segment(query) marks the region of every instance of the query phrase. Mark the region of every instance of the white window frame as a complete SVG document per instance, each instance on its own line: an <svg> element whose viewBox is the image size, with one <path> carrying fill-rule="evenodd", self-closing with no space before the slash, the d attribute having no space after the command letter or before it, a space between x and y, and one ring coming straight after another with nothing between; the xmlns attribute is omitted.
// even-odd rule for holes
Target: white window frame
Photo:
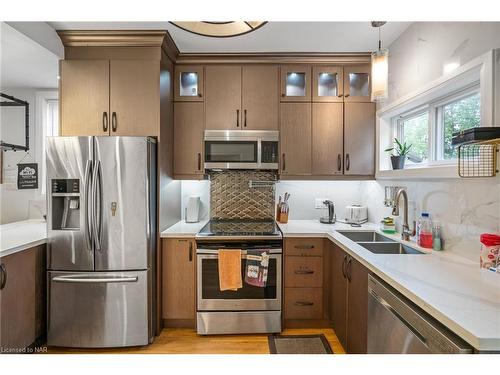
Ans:
<svg viewBox="0 0 500 375"><path fill-rule="evenodd" d="M493 126L500 124L500 49L494 49L474 59L451 72L427 84L415 91L393 102L378 109L376 120L376 179L414 179L425 178L434 179L459 178L456 160L448 160L438 161L424 165L413 164L410 168L406 168L402 170L392 170L388 154L385 149L392 146L395 134L394 129L394 118L408 113L417 108L436 103L440 100L451 100L453 94L458 94L462 91L479 84L479 90L481 102L481 126ZM430 118L431 127L437 118ZM435 143L435 138L430 140Z"/></svg>
<svg viewBox="0 0 500 375"><path fill-rule="evenodd" d="M443 152L443 148L442 144L444 129L443 107L449 104L456 102L473 95L480 94L480 85L478 81L468 85L445 96L419 107L399 115L393 117L392 124L394 137L400 140L404 140L403 127L403 122L421 115L427 112L428 118L428 157L426 162L418 163L406 164L405 168L410 169L424 166L443 165L456 165L457 159L441 159Z"/></svg>
<svg viewBox="0 0 500 375"><path fill-rule="evenodd" d="M40 195L46 195L46 190L45 177L46 173L45 154L45 139L47 135L47 129L48 125L47 120L47 111L49 102L59 100L58 90L48 90L44 91L36 91L36 102L35 106L36 112L36 122L37 126L35 128L36 152L36 159L39 160L39 186L38 190Z"/></svg>

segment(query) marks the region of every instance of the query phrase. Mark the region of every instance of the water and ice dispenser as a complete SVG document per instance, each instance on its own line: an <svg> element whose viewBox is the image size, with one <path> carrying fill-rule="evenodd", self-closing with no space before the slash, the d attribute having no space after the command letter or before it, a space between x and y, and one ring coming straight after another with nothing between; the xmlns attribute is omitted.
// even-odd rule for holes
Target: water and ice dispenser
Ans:
<svg viewBox="0 0 500 375"><path fill-rule="evenodd" d="M80 190L80 179L51 179L52 205L52 230L80 230L80 207L81 203Z"/></svg>

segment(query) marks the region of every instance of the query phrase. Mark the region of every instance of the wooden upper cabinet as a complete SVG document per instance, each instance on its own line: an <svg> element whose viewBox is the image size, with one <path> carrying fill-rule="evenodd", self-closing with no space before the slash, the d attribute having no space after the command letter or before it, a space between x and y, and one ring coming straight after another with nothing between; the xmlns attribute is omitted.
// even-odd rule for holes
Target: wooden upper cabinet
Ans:
<svg viewBox="0 0 500 375"><path fill-rule="evenodd" d="M110 60L110 123L111 135L130 136L156 136L159 131L160 105L160 62L152 60Z"/></svg>
<svg viewBox="0 0 500 375"><path fill-rule="evenodd" d="M189 66L180 65L175 68L174 93L174 101L204 101L204 67L199 65Z"/></svg>
<svg viewBox="0 0 500 375"><path fill-rule="evenodd" d="M313 77L312 81L313 89L313 93L312 102L343 102L343 66L313 66Z"/></svg>
<svg viewBox="0 0 500 375"><path fill-rule="evenodd" d="M61 78L60 85L60 116L61 135L66 136L97 136L108 135L110 131L109 92L109 60L64 60L60 62L60 74Z"/></svg>
<svg viewBox="0 0 500 375"><path fill-rule="evenodd" d="M347 266L348 281L347 324L347 352L351 354L367 354L367 330L368 308L368 276L369 272L367 268L351 257Z"/></svg>
<svg viewBox="0 0 500 375"><path fill-rule="evenodd" d="M371 102L371 64L361 64L359 65L353 65L345 66L343 71L344 81L344 102Z"/></svg>
<svg viewBox="0 0 500 375"><path fill-rule="evenodd" d="M374 175L375 169L375 103L344 103L344 174L349 175Z"/></svg>
<svg viewBox="0 0 500 375"><path fill-rule="evenodd" d="M207 66L205 70L205 93L206 113L205 118L206 130L220 130L241 129L242 124L241 103L241 74L242 70L241 66L217 65Z"/></svg>
<svg viewBox="0 0 500 375"><path fill-rule="evenodd" d="M312 114L312 175L342 175L343 153L343 103L313 103Z"/></svg>
<svg viewBox="0 0 500 375"><path fill-rule="evenodd" d="M311 66L307 65L281 65L281 101L290 102L296 102L311 101Z"/></svg>
<svg viewBox="0 0 500 375"><path fill-rule="evenodd" d="M195 266L196 248L194 239L163 239L162 244L162 318L168 320L194 320L196 315L195 292Z"/></svg>
<svg viewBox="0 0 500 375"><path fill-rule="evenodd" d="M311 175L311 103L281 103L280 108L281 114L280 121L281 157L280 170L283 175Z"/></svg>
<svg viewBox="0 0 500 375"><path fill-rule="evenodd" d="M203 175L203 146L204 124L204 104L201 102L174 102L174 175L195 175L199 174Z"/></svg>
<svg viewBox="0 0 500 375"><path fill-rule="evenodd" d="M241 128L245 130L278 130L279 124L278 116L279 112L279 77L278 66L268 65L249 65L242 67L242 124Z"/></svg>

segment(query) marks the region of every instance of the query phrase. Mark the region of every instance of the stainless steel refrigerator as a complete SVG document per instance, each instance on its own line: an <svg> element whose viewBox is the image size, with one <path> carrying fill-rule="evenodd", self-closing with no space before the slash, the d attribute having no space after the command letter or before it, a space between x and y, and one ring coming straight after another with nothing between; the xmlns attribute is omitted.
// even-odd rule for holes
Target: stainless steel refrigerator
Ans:
<svg viewBox="0 0 500 375"><path fill-rule="evenodd" d="M47 214L48 252L47 267L48 303L48 345L70 347L115 347L145 345L153 341L155 316L154 300L156 239L156 142L154 138L142 137L48 137L46 158L47 172Z"/></svg>

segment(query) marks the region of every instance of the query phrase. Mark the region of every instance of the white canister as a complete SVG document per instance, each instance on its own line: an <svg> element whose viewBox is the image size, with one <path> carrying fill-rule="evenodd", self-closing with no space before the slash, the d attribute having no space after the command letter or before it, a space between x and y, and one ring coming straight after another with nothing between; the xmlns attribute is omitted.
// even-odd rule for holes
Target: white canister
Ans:
<svg viewBox="0 0 500 375"><path fill-rule="evenodd" d="M190 196L187 203L186 210L186 214L185 221L189 223L194 223L199 222L200 201L200 197L198 196Z"/></svg>

